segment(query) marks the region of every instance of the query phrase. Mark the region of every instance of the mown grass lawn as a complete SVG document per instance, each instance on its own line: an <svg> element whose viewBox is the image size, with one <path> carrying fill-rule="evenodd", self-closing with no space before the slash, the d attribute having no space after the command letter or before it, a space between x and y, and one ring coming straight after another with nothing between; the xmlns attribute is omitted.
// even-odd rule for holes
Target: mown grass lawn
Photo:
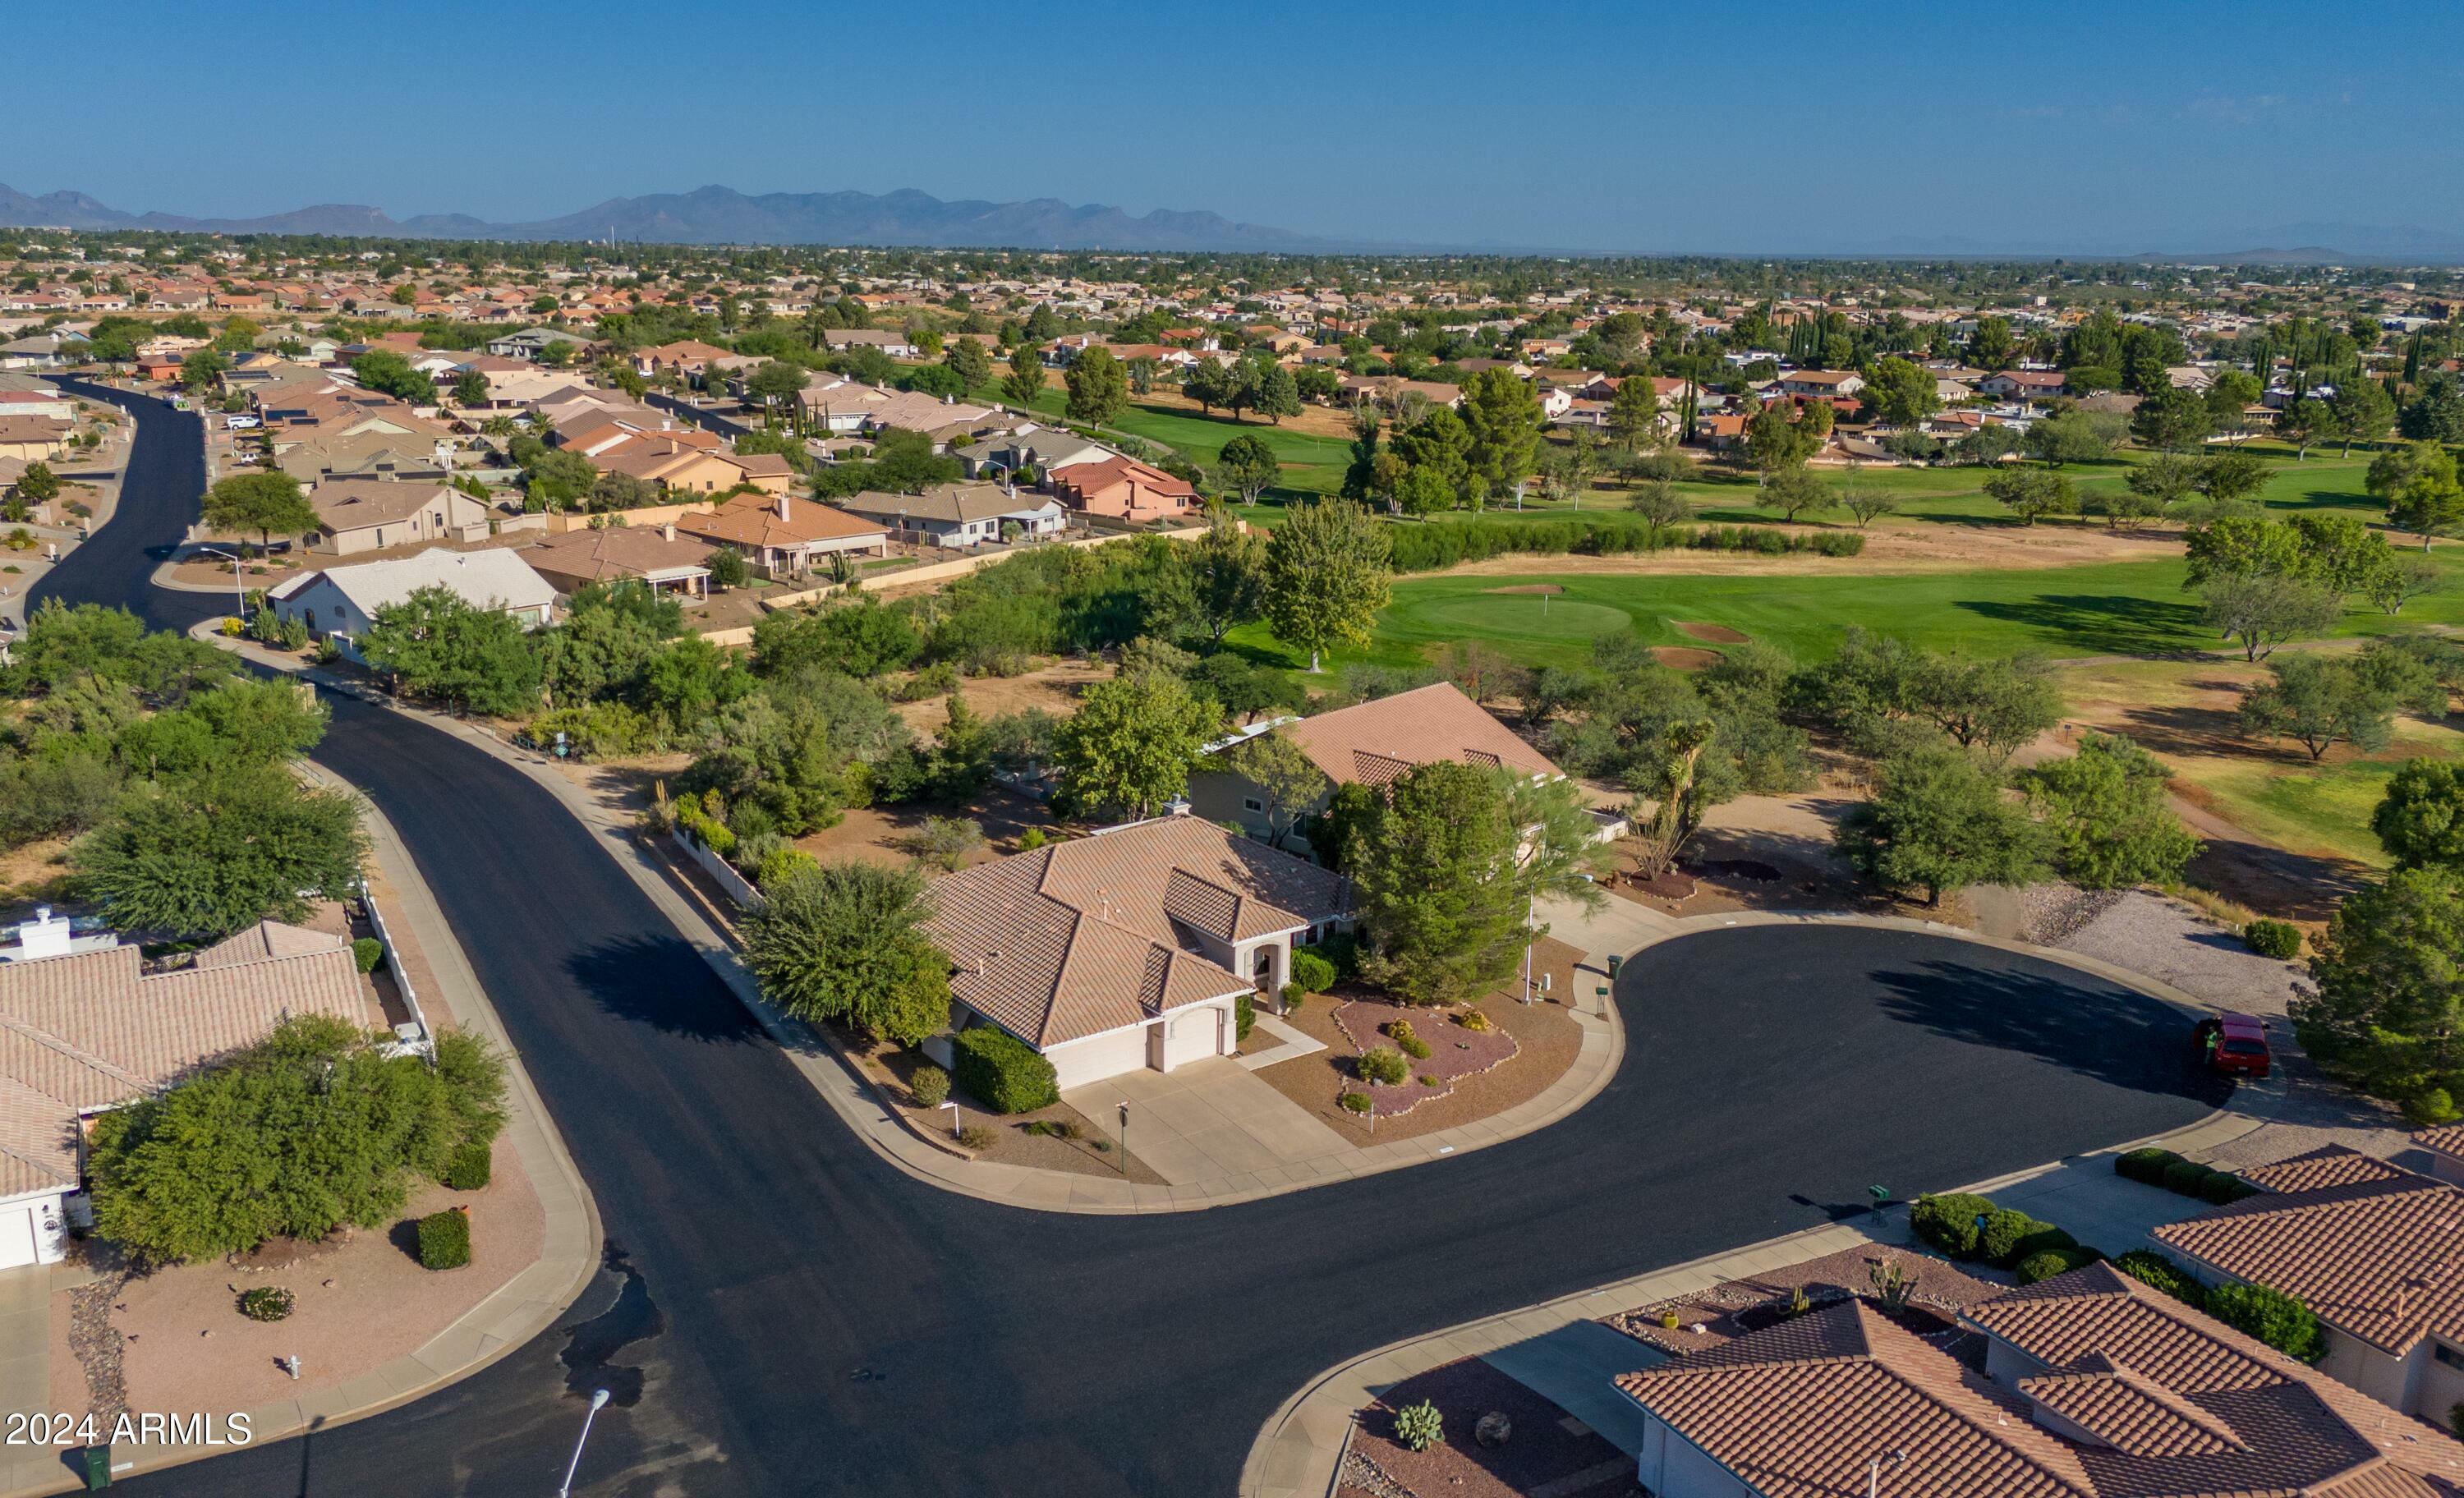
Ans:
<svg viewBox="0 0 2464 1498"><path fill-rule="evenodd" d="M2232 822L2264 840L2296 850L2324 849L2376 868L2390 863L2369 827L2371 815L2384 797L2388 781L2406 760L2415 758L2452 759L2464 752L2464 731L2448 724L2433 724L2400 716L2396 739L2387 751L2368 759L2343 759L2334 750L2325 763L2308 764L2297 749L2289 758L2200 758L2173 762L2176 777L2201 789Z"/></svg>
<svg viewBox="0 0 2464 1498"><path fill-rule="evenodd" d="M1346 658L1401 665L1426 659L1442 644L1478 639L1529 664L1568 664L1582 658L1598 633L1628 628L1652 645L1700 645L1674 627L1679 621L1725 626L1810 660L1832 649L1848 627L1858 625L1936 650L2002 655L2028 649L2058 657L2212 650L2220 645L2203 625L2197 599L2181 588L2185 565L2177 560L2044 569L1852 575L1726 575L1551 574L1538 560L1529 574L1398 579L1369 650ZM2452 579L2448 590L2414 603L2399 620L2362 606L2346 613L2338 634L2393 633L2425 623L2464 623L2464 549L2449 547L2438 553ZM1307 664L1258 624L1235 632L1232 642L1262 660L1288 666ZM1563 592L1551 597L1505 590L1533 584L1556 584Z"/></svg>
<svg viewBox="0 0 2464 1498"><path fill-rule="evenodd" d="M1203 467L1215 464L1224 444L1243 434L1265 440L1283 465L1281 487L1318 495L1338 491L1350 455L1347 441L1282 427L1255 416L1237 421L1226 415L1214 417L1139 403L1134 400L1114 425L1119 430L1161 444L1185 454ZM1061 420L1067 401L1059 371L1052 371L1030 407L1037 413ZM974 392L978 399L1014 405L994 382Z"/></svg>

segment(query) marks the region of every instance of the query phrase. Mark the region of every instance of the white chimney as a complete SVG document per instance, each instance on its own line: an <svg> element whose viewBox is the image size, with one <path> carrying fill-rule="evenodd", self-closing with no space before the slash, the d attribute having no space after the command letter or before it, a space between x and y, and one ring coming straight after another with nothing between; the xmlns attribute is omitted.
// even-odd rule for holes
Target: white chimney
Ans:
<svg viewBox="0 0 2464 1498"><path fill-rule="evenodd" d="M791 518L791 498L789 494L781 492L777 497L776 511L779 519L783 522Z"/></svg>
<svg viewBox="0 0 2464 1498"><path fill-rule="evenodd" d="M663 540L673 542L676 538L675 528L671 520L662 525L661 530Z"/></svg>

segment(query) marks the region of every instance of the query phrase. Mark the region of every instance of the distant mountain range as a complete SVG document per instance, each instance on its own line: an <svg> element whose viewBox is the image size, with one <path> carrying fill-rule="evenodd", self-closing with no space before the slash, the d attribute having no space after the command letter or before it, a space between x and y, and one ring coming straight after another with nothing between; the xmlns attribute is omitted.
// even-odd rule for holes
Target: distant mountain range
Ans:
<svg viewBox="0 0 2464 1498"><path fill-rule="evenodd" d="M1162 252L1206 250L1321 253L1347 247L1271 227L1236 222L1212 212L1159 209L1139 216L1101 205L1072 206L1050 198L1017 202L944 201L912 188L877 195L857 192L746 194L715 185L688 192L615 198L561 218L497 224L464 214L427 214L397 221L379 209L359 205L322 205L253 218L201 218L155 212L129 214L75 190L31 196L0 184L0 227L397 237L549 240L618 239L659 243L756 245L822 244Z"/></svg>

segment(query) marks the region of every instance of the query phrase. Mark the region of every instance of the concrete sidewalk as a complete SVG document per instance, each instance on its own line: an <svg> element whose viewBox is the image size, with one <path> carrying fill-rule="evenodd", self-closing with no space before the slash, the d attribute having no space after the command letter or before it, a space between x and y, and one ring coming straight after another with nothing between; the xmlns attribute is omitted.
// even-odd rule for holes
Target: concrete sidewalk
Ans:
<svg viewBox="0 0 2464 1498"><path fill-rule="evenodd" d="M358 1377L249 1412L253 1444L363 1418L411 1401L477 1372L550 1327L589 1283L601 1264L602 1228L595 1204L458 943L391 825L372 807L365 812L388 921L420 948L422 978L433 983L420 998L432 1019L450 1015L455 1027L488 1038L508 1060L507 1119L503 1131L541 1201L544 1232L540 1258L418 1349ZM6 1275L0 1278L0 1410L44 1410L49 1403L48 1297L37 1293L29 1312ZM0 1498L73 1491L83 1485L70 1474L59 1448L0 1449ZM113 1459L115 1474L149 1471L224 1453L226 1447L161 1444L118 1448ZM46 1291L52 1284L48 1270L25 1280Z"/></svg>

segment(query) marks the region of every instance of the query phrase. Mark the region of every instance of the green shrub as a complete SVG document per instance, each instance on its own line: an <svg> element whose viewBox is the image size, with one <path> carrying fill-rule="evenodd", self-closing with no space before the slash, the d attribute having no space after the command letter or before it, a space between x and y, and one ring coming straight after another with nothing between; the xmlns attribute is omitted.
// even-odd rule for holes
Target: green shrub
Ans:
<svg viewBox="0 0 2464 1498"><path fill-rule="evenodd" d="M1427 1059L1431 1055L1432 1049L1429 1044L1416 1035L1412 1035L1397 1039L1397 1046L1404 1054L1414 1060Z"/></svg>
<svg viewBox="0 0 2464 1498"><path fill-rule="evenodd" d="M1252 1031L1256 1016L1253 997L1246 992L1236 996L1234 1003L1236 1041L1245 1041Z"/></svg>
<svg viewBox="0 0 2464 1498"><path fill-rule="evenodd" d="M2032 1253L2017 1262L2013 1268L2019 1285L2032 1285L2099 1261L2103 1256L2097 1250L2084 1246L2074 1245L2045 1249Z"/></svg>
<svg viewBox="0 0 2464 1498"><path fill-rule="evenodd" d="M2261 918L2246 923L2242 933L2246 944L2258 955L2280 960L2288 960L2298 956L2301 948L2303 938L2299 928L2290 922Z"/></svg>
<svg viewBox="0 0 2464 1498"><path fill-rule="evenodd" d="M1030 851L1043 848L1047 841L1047 835L1043 827L1031 826L1023 830L1018 838L1018 850L1023 851Z"/></svg>
<svg viewBox="0 0 2464 1498"><path fill-rule="evenodd" d="M1996 1267L2009 1267L2029 1251L2022 1244L2048 1225L2016 1209L1998 1207L1989 1213L1985 1223L1978 1235L1975 1250L1976 1256Z"/></svg>
<svg viewBox="0 0 2464 1498"><path fill-rule="evenodd" d="M997 1141L997 1136L990 1127L978 1123L970 1123L960 1129L957 1136L960 1144L971 1151L981 1152L991 1149Z"/></svg>
<svg viewBox="0 0 2464 1498"><path fill-rule="evenodd" d="M1370 1082L1384 1085L1400 1085L1410 1073L1408 1065L1400 1053L1381 1047L1374 1047L1360 1054L1356 1061L1356 1068L1359 1075Z"/></svg>
<svg viewBox="0 0 2464 1498"><path fill-rule="evenodd" d="M2179 1159L2166 1167L2162 1183L2167 1190L2185 1196L2197 1197L2203 1195L2205 1181L2215 1173L2211 1168L2200 1163Z"/></svg>
<svg viewBox="0 0 2464 1498"><path fill-rule="evenodd" d="M385 954L384 943L375 937L360 937L351 942L354 958L359 972L364 975L372 973L383 960Z"/></svg>
<svg viewBox="0 0 2464 1498"><path fill-rule="evenodd" d="M450 1188L461 1191L477 1191L491 1184L493 1170L493 1153L490 1143L480 1140L470 1140L457 1147L450 1157L442 1178L443 1183Z"/></svg>
<svg viewBox="0 0 2464 1498"><path fill-rule="evenodd" d="M1444 1442L1441 1416L1431 1401L1424 1400L1396 1411L1397 1439L1411 1451L1421 1452Z"/></svg>
<svg viewBox="0 0 2464 1498"><path fill-rule="evenodd" d="M1302 1009L1308 994L1298 982L1287 982L1281 993L1286 1014L1296 1014Z"/></svg>
<svg viewBox="0 0 2464 1498"><path fill-rule="evenodd" d="M2195 1309L2206 1309L2207 1289L2166 1255L2147 1249L2136 1249L2125 1253L2114 1262L2121 1271Z"/></svg>
<svg viewBox="0 0 2464 1498"><path fill-rule="evenodd" d="M2160 1148L2146 1147L2130 1151L2115 1157L2115 1172L2124 1179L2162 1187L2166 1169L2182 1158L2173 1152Z"/></svg>
<svg viewBox="0 0 2464 1498"><path fill-rule="evenodd" d="M294 1310L295 1300L294 1293L283 1287L254 1287L240 1295L238 1305L241 1313L252 1319L263 1322L277 1322L288 1317Z"/></svg>
<svg viewBox="0 0 2464 1498"><path fill-rule="evenodd" d="M2257 1189L2233 1173L2215 1170L2199 1185L2202 1200L2213 1204L2227 1204L2256 1193Z"/></svg>
<svg viewBox="0 0 2464 1498"><path fill-rule="evenodd" d="M2209 1314L2265 1344L2305 1363L2316 1363L2326 1352L2323 1334L2317 1317L2300 1299L2264 1286L2236 1284L2218 1286L2209 1291L2205 1308Z"/></svg>
<svg viewBox="0 0 2464 1498"><path fill-rule="evenodd" d="M1303 954L1310 955L1329 964L1335 976L1330 982L1353 977L1357 972L1358 947L1356 936L1346 933L1330 934L1321 941L1296 949L1295 958Z"/></svg>
<svg viewBox="0 0 2464 1498"><path fill-rule="evenodd" d="M1058 1102L1057 1078L1053 1065L1023 1043L994 1026L979 1024L958 1033L954 1043L954 1080L958 1088L997 1113L1014 1113L1033 1111Z"/></svg>
<svg viewBox="0 0 2464 1498"><path fill-rule="evenodd" d="M1294 952L1291 963L1291 980L1309 993L1321 993L1331 987L1338 978L1333 962L1310 950L1305 948Z"/></svg>
<svg viewBox="0 0 2464 1498"><path fill-rule="evenodd" d="M449 1208L418 1219L417 1229L418 1261L428 1269L440 1271L467 1266L472 1259L470 1223L467 1212Z"/></svg>
<svg viewBox="0 0 2464 1498"><path fill-rule="evenodd" d="M1996 1209L1990 1199L1972 1194L1957 1193L1921 1197L1910 1208L1910 1226L1925 1243L1953 1257L1963 1259L1976 1257L1979 1235L1976 1219L1990 1216Z"/></svg>
<svg viewBox="0 0 2464 1498"><path fill-rule="evenodd" d="M1373 1100L1367 1092L1348 1091L1341 1094L1338 1100L1340 1106L1346 1110L1357 1113L1367 1113L1373 1105Z"/></svg>

